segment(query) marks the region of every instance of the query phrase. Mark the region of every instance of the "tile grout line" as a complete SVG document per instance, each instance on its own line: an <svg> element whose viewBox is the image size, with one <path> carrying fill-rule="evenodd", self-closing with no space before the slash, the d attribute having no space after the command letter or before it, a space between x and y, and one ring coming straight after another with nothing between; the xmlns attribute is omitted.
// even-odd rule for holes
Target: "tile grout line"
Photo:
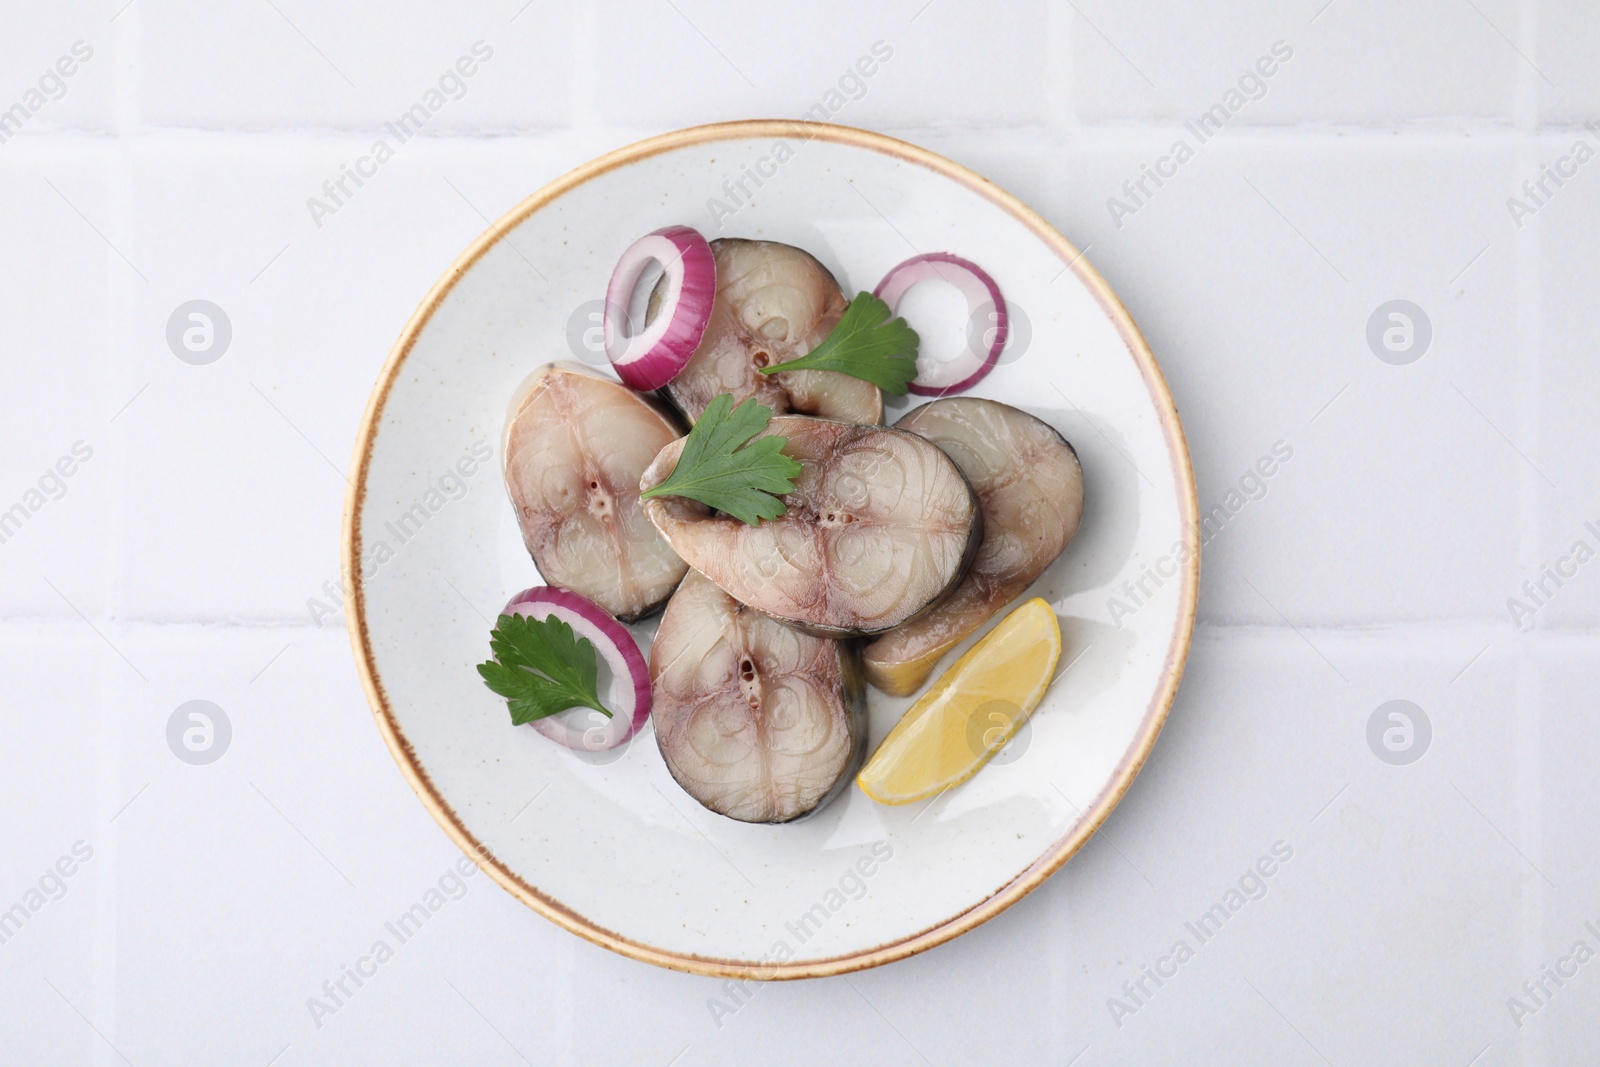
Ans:
<svg viewBox="0 0 1600 1067"><path fill-rule="evenodd" d="M1515 233L1516 314L1518 341L1515 362L1518 379L1515 422L1525 448L1540 458L1541 361L1543 340L1541 319L1540 230L1536 223ZM1519 635L1515 686L1518 706L1515 757L1515 774L1519 837L1538 863L1544 863L1542 801L1539 777L1542 714L1536 641L1540 636L1536 619L1532 634ZM1519 64L1515 106L1517 121L1515 168L1534 175L1538 169L1538 124L1543 91L1529 62ZM1518 555L1530 574L1540 567L1543 488L1536 473L1524 464L1518 464ZM1520 907L1523 970L1535 974L1545 954L1543 931L1550 890L1542 879L1533 881ZM1516 34L1521 51L1533 55L1538 50L1539 0L1521 0ZM1543 1062L1542 1033L1536 1026L1532 1038L1536 1061Z"/></svg>
<svg viewBox="0 0 1600 1067"><path fill-rule="evenodd" d="M111 23L110 50L117 66L116 85L117 101L113 115L108 173L111 208L109 225L120 246L127 247L136 225L127 134L140 128L138 99L142 10L134 2ZM96 913L93 936L93 993L91 1009L97 1025L121 1045L118 1023L118 932L121 840L126 824L107 823L104 864L97 882ZM111 484L108 488L109 533L102 558L101 615L108 623L117 618L121 589L118 565L128 521L127 443L131 433L131 420L107 426ZM112 810L122 803L120 785L124 775L123 738L128 689L121 675L109 674L103 682L102 743L108 747L100 759L102 803L109 801ZM120 389L124 356L130 369L139 347L133 327L138 319L138 283L125 271L114 273L106 359L110 364L105 379L112 389ZM96 1063L110 1067L121 1059L103 1042L96 1050Z"/></svg>
<svg viewBox="0 0 1600 1067"><path fill-rule="evenodd" d="M1229 126L1229 140L1247 144L1350 145L1429 141L1489 147L1518 143L1530 137L1546 139L1563 146L1586 127L1578 122L1485 121L1461 119L1452 124L1365 124L1322 121L1283 125L1241 123ZM932 140L960 138L980 146L1036 146L1041 134L1058 138L1066 134L1092 148L1141 147L1164 143L1186 131L1183 123L1174 121L1085 123L1070 115L1040 123L1015 126L966 126L893 121L871 122L869 127L893 136ZM111 141L137 142L179 139L231 143L255 141L369 143L371 129L360 126L340 127L284 126L226 129L196 126L144 125L134 122L130 128L98 130L81 126L22 130L8 144L8 153L24 145L69 144L103 148ZM594 108L574 103L574 124L527 127L444 127L417 135L416 143L451 148L467 143L498 143L529 144L575 134L582 136L610 133L632 140L678 128L670 123L625 124L594 119Z"/></svg>
<svg viewBox="0 0 1600 1067"><path fill-rule="evenodd" d="M1050 134L1051 149L1056 150L1078 139L1082 124L1076 112L1076 97L1073 91L1074 69L1073 45L1075 38L1073 21L1077 14L1068 4L1050 5L1047 32L1052 54L1064 57L1063 61L1052 65L1050 69L1052 76L1047 85L1047 124Z"/></svg>
<svg viewBox="0 0 1600 1067"><path fill-rule="evenodd" d="M601 65L597 58L600 37L598 8L594 5L582 4L576 6L577 16L569 30L572 43L573 96L568 116L568 127L580 142L605 128L605 123L598 119L600 109L597 71Z"/></svg>

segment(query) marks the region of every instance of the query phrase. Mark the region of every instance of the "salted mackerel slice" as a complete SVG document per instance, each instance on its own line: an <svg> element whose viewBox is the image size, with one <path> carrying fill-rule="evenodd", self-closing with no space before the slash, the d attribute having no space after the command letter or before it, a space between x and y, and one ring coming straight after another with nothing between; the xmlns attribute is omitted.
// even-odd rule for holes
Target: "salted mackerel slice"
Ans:
<svg viewBox="0 0 1600 1067"><path fill-rule="evenodd" d="M651 652L652 714L657 741L667 767L679 785L704 807L733 819L758 823L787 822L813 813L842 791L860 765L865 745L864 690L854 645L806 634L739 603L707 579L692 571L674 594L663 615Z"/></svg>
<svg viewBox="0 0 1600 1067"><path fill-rule="evenodd" d="M963 574L983 534L978 502L954 461L925 439L901 429L859 426L797 416L773 417L763 434L786 437L784 452L802 464L782 516L751 526L680 497L661 496L645 499L645 511L672 547L693 568L742 603L820 636L843 637L877 634L900 626L924 613L950 591ZM641 486L647 490L661 483L674 470L684 442L669 444L646 471Z"/></svg>
<svg viewBox="0 0 1600 1067"><path fill-rule="evenodd" d="M535 370L520 386L510 406L503 443L505 481L525 544L545 582L588 598L627 623L658 611L689 569L645 516L640 500L639 477L660 451L683 432L673 417L659 406L617 382L577 366L553 363Z"/></svg>
<svg viewBox="0 0 1600 1067"><path fill-rule="evenodd" d="M951 595L925 615L874 640L863 651L869 684L891 695L910 695L922 685L941 657L1029 587L1063 551L1078 529L1083 507L1083 477L1076 451L1053 427L1017 408L985 398L957 397L937 400L911 411L896 423L896 428L920 435L938 446L962 469L977 496L983 517L983 538L970 567Z"/></svg>

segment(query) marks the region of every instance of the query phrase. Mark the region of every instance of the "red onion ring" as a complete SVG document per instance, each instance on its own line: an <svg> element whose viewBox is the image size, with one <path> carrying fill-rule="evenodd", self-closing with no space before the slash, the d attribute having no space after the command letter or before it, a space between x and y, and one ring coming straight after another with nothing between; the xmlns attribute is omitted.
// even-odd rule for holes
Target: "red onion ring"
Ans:
<svg viewBox="0 0 1600 1067"><path fill-rule="evenodd" d="M943 362L919 356L917 377L908 386L912 393L925 396L945 396L971 388L994 368L1004 347L1008 332L1006 305L998 286L988 274L974 263L949 253L942 252L912 257L891 269L873 292L893 310L909 289L920 282L936 279L951 283L965 296L970 314L986 304L993 305L995 325L993 339L986 352L974 351L969 337L966 350L953 359Z"/></svg>
<svg viewBox="0 0 1600 1067"><path fill-rule="evenodd" d="M533 587L515 595L502 612L544 619L552 614L572 626L576 636L589 639L613 675L612 697L607 703L613 714L610 719L595 709L575 708L533 721L530 725L542 735L576 751L597 752L616 747L634 735L649 718L651 707L651 687L648 666L632 635L611 614L580 595L550 587Z"/></svg>
<svg viewBox="0 0 1600 1067"><path fill-rule="evenodd" d="M716 292L715 259L707 241L697 230L678 224L660 229L637 240L624 252L614 269L607 289L603 323L605 353L624 384L642 392L660 388L677 375L695 351L708 324ZM635 289L650 262L660 262L668 284L656 318L642 332L627 338L622 327Z"/></svg>

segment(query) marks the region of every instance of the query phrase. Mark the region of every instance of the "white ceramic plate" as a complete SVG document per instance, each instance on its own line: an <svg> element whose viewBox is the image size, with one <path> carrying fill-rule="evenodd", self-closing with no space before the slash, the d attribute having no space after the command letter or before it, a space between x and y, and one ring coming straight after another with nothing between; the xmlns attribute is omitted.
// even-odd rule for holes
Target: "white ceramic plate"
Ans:
<svg viewBox="0 0 1600 1067"><path fill-rule="evenodd" d="M1170 707L1190 640L1198 579L1197 507L1189 458L1174 404L1147 346L1116 297L1073 247L1030 209L969 170L905 143L857 129L752 121L696 128L648 140L591 162L534 194L488 230L445 274L407 325L378 381L360 431L345 521L344 561L355 655L382 733L419 797L454 840L515 896L573 932L638 959L700 973L769 979L834 974L896 960L959 935L1014 903L1060 866L1114 808L1146 757ZM498 469L501 425L513 388L538 363L571 358L620 252L637 237L668 223L687 223L707 234L788 241L815 254L853 295L915 252L951 250L988 268L1029 329L1016 327L1001 366L972 392L1019 406L1053 423L1079 450L1086 477L1086 514L1076 539L1029 593L1048 599L1062 619L1065 668L1024 731L972 780L930 802L879 807L853 786L817 816L793 826L746 826L706 812L668 775L648 725L628 748L598 757L575 754L509 722L505 705L477 679L493 617L513 593L541 581L521 543ZM870 745L875 747L910 702L870 694ZM654 624L634 628L645 644Z"/></svg>

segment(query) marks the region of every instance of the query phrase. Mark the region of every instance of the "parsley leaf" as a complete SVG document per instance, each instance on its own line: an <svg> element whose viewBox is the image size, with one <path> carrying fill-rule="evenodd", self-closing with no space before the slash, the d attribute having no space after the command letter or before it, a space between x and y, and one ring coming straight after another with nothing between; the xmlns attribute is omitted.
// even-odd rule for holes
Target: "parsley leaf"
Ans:
<svg viewBox="0 0 1600 1067"><path fill-rule="evenodd" d="M779 497L794 490L793 479L801 473L801 464L781 452L788 438L773 435L752 441L771 422L771 409L751 398L733 408L731 394L720 394L711 401L690 432L674 469L664 482L641 494L643 498L672 495L691 498L752 525L784 514L786 507Z"/></svg>
<svg viewBox="0 0 1600 1067"><path fill-rule="evenodd" d="M496 659L479 664L476 668L490 690L508 699L513 725L520 725L576 707L594 708L609 717L613 714L601 703L597 690L597 666L595 649L589 639L576 637L571 626L552 614L542 621L523 615L501 615L491 634L491 649Z"/></svg>
<svg viewBox="0 0 1600 1067"><path fill-rule="evenodd" d="M901 396L908 392L908 383L915 378L919 337L903 318L893 316L887 304L872 293L862 292L848 306L835 328L823 342L805 356L762 369L762 373L807 369L836 371L868 381L891 395Z"/></svg>

